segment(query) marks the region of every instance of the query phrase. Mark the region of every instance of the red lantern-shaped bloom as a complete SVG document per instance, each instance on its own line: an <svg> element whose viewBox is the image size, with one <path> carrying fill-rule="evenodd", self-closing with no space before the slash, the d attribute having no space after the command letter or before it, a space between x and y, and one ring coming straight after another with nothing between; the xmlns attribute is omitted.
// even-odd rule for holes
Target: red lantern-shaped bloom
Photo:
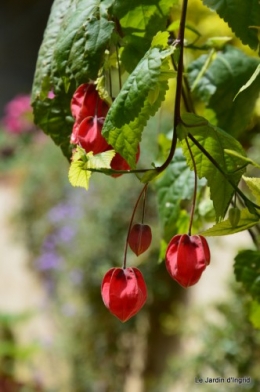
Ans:
<svg viewBox="0 0 260 392"><path fill-rule="evenodd" d="M109 109L108 105L105 101L100 98L95 86L92 82L88 84L83 84L79 86L73 95L71 102L71 113L79 124L84 118L92 116L105 117Z"/></svg>
<svg viewBox="0 0 260 392"><path fill-rule="evenodd" d="M149 247L151 243L152 239L152 234L150 226L145 224L135 224L131 229L128 240L129 245L133 252L138 256L146 251Z"/></svg>
<svg viewBox="0 0 260 392"><path fill-rule="evenodd" d="M202 236L198 235L190 236L185 234L183 235L177 235L172 238L168 246L166 253L166 267L171 277L185 288L193 285L197 283L206 267L210 262L210 251L206 239Z"/></svg>
<svg viewBox="0 0 260 392"><path fill-rule="evenodd" d="M111 149L106 140L101 133L104 121L104 118L99 118L97 116L93 117L88 117L83 120L82 121L79 126L77 136L78 142L82 148L84 148L86 152L91 152L92 150L93 154L98 154Z"/></svg>
<svg viewBox="0 0 260 392"><path fill-rule="evenodd" d="M91 152L95 155L113 149L113 147L107 143L106 139L102 135L102 129L107 113L109 109L109 105L105 101L101 99L95 86L92 82L87 84L83 84L79 86L73 95L71 102L71 111L72 115L75 119L75 121L70 139L71 143L81 146L87 153ZM111 162L111 168L115 170L130 170L130 167L125 159L118 153L116 153ZM140 154L140 149L138 145L138 150L136 156L136 162L138 161ZM120 173L111 175L116 178L121 175Z"/></svg>
<svg viewBox="0 0 260 392"><path fill-rule="evenodd" d="M110 311L114 315L123 322L125 322L137 313L142 307L146 301L147 293L146 285L143 277L140 271L136 268L111 268L105 275L102 282L101 291L102 298L105 305Z"/></svg>

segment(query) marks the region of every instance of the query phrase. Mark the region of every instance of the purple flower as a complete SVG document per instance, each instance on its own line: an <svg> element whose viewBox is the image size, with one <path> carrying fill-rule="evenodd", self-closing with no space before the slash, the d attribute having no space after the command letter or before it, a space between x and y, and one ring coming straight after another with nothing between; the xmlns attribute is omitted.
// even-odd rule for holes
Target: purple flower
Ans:
<svg viewBox="0 0 260 392"><path fill-rule="evenodd" d="M48 217L51 223L57 223L65 219L73 217L76 211L76 210L74 207L74 206L64 203L59 203L61 204L58 204L51 209L48 214Z"/></svg>
<svg viewBox="0 0 260 392"><path fill-rule="evenodd" d="M72 226L64 226L60 228L57 233L57 236L59 240L66 243L67 242L71 241L74 237L76 233Z"/></svg>
<svg viewBox="0 0 260 392"><path fill-rule="evenodd" d="M55 270L59 268L63 261L62 257L61 257L57 254L55 252L47 251L41 255L35 260L35 264L36 268L40 271Z"/></svg>

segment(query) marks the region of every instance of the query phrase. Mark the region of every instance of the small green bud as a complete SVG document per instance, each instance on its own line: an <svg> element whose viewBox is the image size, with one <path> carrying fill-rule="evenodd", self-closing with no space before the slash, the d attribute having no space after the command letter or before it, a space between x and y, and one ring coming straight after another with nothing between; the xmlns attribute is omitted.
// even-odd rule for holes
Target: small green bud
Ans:
<svg viewBox="0 0 260 392"><path fill-rule="evenodd" d="M237 225L240 219L240 211L237 207L233 207L229 209L229 215L228 213L229 220L231 224L232 228L235 228Z"/></svg>

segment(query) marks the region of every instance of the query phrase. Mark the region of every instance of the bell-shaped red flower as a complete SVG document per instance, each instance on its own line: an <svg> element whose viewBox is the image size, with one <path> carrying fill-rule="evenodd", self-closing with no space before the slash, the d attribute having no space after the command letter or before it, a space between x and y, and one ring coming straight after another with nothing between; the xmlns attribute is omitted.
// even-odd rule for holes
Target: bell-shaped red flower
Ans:
<svg viewBox="0 0 260 392"><path fill-rule="evenodd" d="M144 279L140 271L136 268L112 268L104 276L101 287L101 293L104 304L110 311L114 315L123 322L127 321L139 311L145 303L147 298L147 291Z"/></svg>
<svg viewBox="0 0 260 392"><path fill-rule="evenodd" d="M95 87L93 83L83 84L79 86L73 95L71 102L71 112L75 120L71 136L70 142L73 144L79 144L79 138L80 128L82 121L88 118L96 118L103 123L106 115L109 109L109 105L103 100L99 96L98 92Z"/></svg>
<svg viewBox="0 0 260 392"><path fill-rule="evenodd" d="M106 140L102 135L101 132L104 122L104 118L99 118L97 116L93 117L86 117L80 124L78 129L77 138L77 143L88 152L92 151L94 155L106 151L111 148L108 144Z"/></svg>
<svg viewBox="0 0 260 392"><path fill-rule="evenodd" d="M172 238L167 248L166 255L166 267L171 277L185 288L193 285L197 283L206 267L210 262L210 252L207 241L203 236L197 235L190 236L186 234L182 235L177 235Z"/></svg>
<svg viewBox="0 0 260 392"><path fill-rule="evenodd" d="M79 86L73 95L71 102L71 112L73 116L79 124L85 117L97 116L98 117L105 117L109 109L109 105L105 101L100 98L98 93L93 83L89 83L87 84L83 84Z"/></svg>
<svg viewBox="0 0 260 392"><path fill-rule="evenodd" d="M93 83L89 83L87 84L83 84L79 86L73 95L71 102L71 112L75 120L70 140L72 144L80 145L87 153L92 151L94 155L113 149L113 147L107 143L106 139L102 135L102 129L105 118L109 109L109 105L105 101L101 99ZM116 153L111 162L111 168L115 170L130 170L130 167L125 159L118 153ZM136 155L136 162L138 161L140 154L140 149L138 145L138 151ZM119 177L121 173L115 174L112 177Z"/></svg>
<svg viewBox="0 0 260 392"><path fill-rule="evenodd" d="M146 251L149 247L151 243L152 239L152 234L150 226L145 224L137 224L133 225L129 234L128 242L130 247L134 253L138 256Z"/></svg>

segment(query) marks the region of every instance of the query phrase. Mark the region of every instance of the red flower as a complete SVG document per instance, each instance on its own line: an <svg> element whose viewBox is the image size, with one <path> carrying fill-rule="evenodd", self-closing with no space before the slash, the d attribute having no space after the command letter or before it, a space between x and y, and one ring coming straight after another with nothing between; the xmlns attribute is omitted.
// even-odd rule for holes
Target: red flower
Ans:
<svg viewBox="0 0 260 392"><path fill-rule="evenodd" d="M206 267L210 262L210 251L206 239L202 236L198 235L192 236L185 234L183 235L177 235L172 238L168 246L166 253L166 267L171 277L184 287L188 287L197 283Z"/></svg>
<svg viewBox="0 0 260 392"><path fill-rule="evenodd" d="M79 138L80 126L83 120L87 118L92 118L96 117L103 125L104 119L109 109L108 104L100 98L94 84L90 83L91 84L83 84L79 86L73 95L71 102L71 110L72 114L75 119L73 129L70 140L72 144L80 144ZM83 129L88 129L85 125ZM100 129L100 135L101 133L102 125ZM92 151L91 149L86 152Z"/></svg>
<svg viewBox="0 0 260 392"><path fill-rule="evenodd" d="M73 96L71 102L71 111L75 121L70 139L70 143L80 145L87 153L92 151L94 155L100 153L113 149L113 147L107 143L106 139L102 135L102 129L105 117L109 109L108 104L100 98L93 82L88 84L83 84L78 87ZM124 158L117 152L111 162L111 168L115 170L130 170L130 167ZM138 151L136 155L136 162L138 161L140 154L140 150L138 146ZM121 175L120 173L118 174L113 174L112 177L117 177Z"/></svg>
<svg viewBox="0 0 260 392"><path fill-rule="evenodd" d="M111 149L106 140L102 135L101 132L103 126L104 118L99 118L96 116L94 117L86 117L80 124L78 128L77 136L77 140L78 144L88 152L93 151L93 154L97 154Z"/></svg>
<svg viewBox="0 0 260 392"><path fill-rule="evenodd" d="M138 256L146 251L149 247L151 243L152 239L152 234L151 229L149 225L141 224L135 224L131 229L129 236L128 242L130 247L134 253Z"/></svg>
<svg viewBox="0 0 260 392"><path fill-rule="evenodd" d="M94 116L101 117L105 117L109 109L109 107L107 103L99 97L99 95L93 83L83 84L79 86L73 95L71 102L71 111L73 116L79 124L85 117Z"/></svg>
<svg viewBox="0 0 260 392"><path fill-rule="evenodd" d="M111 268L105 275L102 282L101 291L102 298L105 305L110 311L114 315L123 322L125 322L137 313L142 307L146 301L147 293L146 285L143 277L140 271L136 268Z"/></svg>

